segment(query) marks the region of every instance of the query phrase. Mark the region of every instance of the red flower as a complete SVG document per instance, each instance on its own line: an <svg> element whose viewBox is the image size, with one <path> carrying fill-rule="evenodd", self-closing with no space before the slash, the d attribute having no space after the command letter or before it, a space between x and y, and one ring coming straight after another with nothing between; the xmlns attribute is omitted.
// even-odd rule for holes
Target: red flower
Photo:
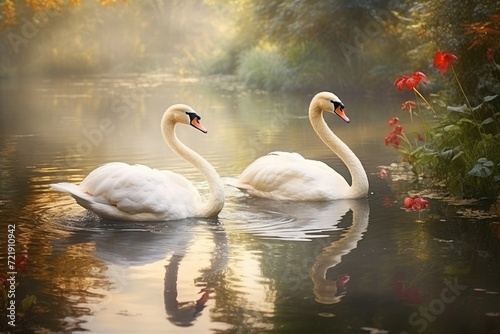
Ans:
<svg viewBox="0 0 500 334"><path fill-rule="evenodd" d="M422 72L421 72L418 71L413 73L412 78L417 81L417 84L421 82L425 84L429 83L428 82L428 79L426 75Z"/></svg>
<svg viewBox="0 0 500 334"><path fill-rule="evenodd" d="M434 61L433 63L434 65L441 73L443 75L447 72L450 66L453 61L458 62L458 58L454 55L450 53L447 53L437 52L434 57Z"/></svg>
<svg viewBox="0 0 500 334"><path fill-rule="evenodd" d="M397 78L394 83L394 87L395 85L397 89L401 91L405 88L406 84L406 81L410 78L407 76L404 76Z"/></svg>
<svg viewBox="0 0 500 334"><path fill-rule="evenodd" d="M418 196L417 195L414 199L412 207L412 210L416 211L420 211L428 207L428 201Z"/></svg>
<svg viewBox="0 0 500 334"><path fill-rule="evenodd" d="M417 106L416 102L412 101L407 101L403 103L401 107L401 110L411 112L413 108L416 108Z"/></svg>
<svg viewBox="0 0 500 334"><path fill-rule="evenodd" d="M427 84L428 80L425 74L421 72L415 72L410 76L404 76L400 77L395 80L394 85L397 89L401 91L405 88L409 90L413 90L420 82Z"/></svg>
<svg viewBox="0 0 500 334"><path fill-rule="evenodd" d="M393 128L393 130L384 138L386 146L390 144L396 149L398 149L401 142L401 140L400 135L401 135L403 131L403 127L400 125L398 125Z"/></svg>
<svg viewBox="0 0 500 334"><path fill-rule="evenodd" d="M398 135L402 134L403 130L403 127L401 125L397 125L393 130L392 132L397 135Z"/></svg>
<svg viewBox="0 0 500 334"><path fill-rule="evenodd" d="M401 140L399 136L393 132L392 132L385 137L385 142L386 146L390 144L396 149L398 149L401 142Z"/></svg>
<svg viewBox="0 0 500 334"><path fill-rule="evenodd" d="M397 117L393 117L388 121L388 125L391 126L395 125L399 120L399 118Z"/></svg>
<svg viewBox="0 0 500 334"><path fill-rule="evenodd" d="M404 207L407 208L407 209L412 207L413 203L413 199L410 197L406 197L404 200Z"/></svg>
<svg viewBox="0 0 500 334"><path fill-rule="evenodd" d="M426 209L428 206L428 201L420 197L420 196L417 195L413 197L406 197L404 200L404 205L405 209L407 209L415 211L420 211Z"/></svg>
<svg viewBox="0 0 500 334"><path fill-rule="evenodd" d="M487 56L488 61L494 61L495 49L490 47L490 48L487 49L486 58Z"/></svg>

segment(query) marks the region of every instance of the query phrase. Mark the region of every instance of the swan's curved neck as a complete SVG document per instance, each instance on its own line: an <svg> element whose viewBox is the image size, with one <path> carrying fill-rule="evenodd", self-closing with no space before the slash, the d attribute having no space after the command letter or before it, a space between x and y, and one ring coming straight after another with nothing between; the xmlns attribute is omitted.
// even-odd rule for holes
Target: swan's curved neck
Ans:
<svg viewBox="0 0 500 334"><path fill-rule="evenodd" d="M175 133L175 122L169 119L164 116L162 123L162 134L164 139L167 144L176 154L184 159L200 171L208 183L210 194L208 200L199 207L197 208L196 217L215 217L222 210L224 203L224 186L218 174L212 165L197 153L182 143L177 137Z"/></svg>
<svg viewBox="0 0 500 334"><path fill-rule="evenodd" d="M309 119L314 130L321 139L346 165L352 177L352 183L347 198L357 198L366 196L368 192L368 187L369 187L367 175L359 159L346 144L331 131L323 117L323 111L319 106L317 102L313 100L311 103L309 110Z"/></svg>

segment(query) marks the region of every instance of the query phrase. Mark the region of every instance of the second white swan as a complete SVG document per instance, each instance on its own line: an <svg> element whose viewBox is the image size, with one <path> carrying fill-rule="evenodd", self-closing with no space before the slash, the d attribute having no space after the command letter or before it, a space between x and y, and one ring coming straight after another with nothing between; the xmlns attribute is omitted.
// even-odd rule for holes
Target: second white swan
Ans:
<svg viewBox="0 0 500 334"><path fill-rule="evenodd" d="M204 133L208 132L199 122L201 118L191 107L183 104L177 104L168 108L163 115L161 123L161 129L163 137L168 146L178 155L198 169L203 175L208 183L210 195L207 201L203 202L196 188L182 175L167 170L162 171L142 165L130 165L120 162L108 163L94 170L78 185L67 183L52 184L52 189L70 194L82 206L101 217L114 220L137 221L157 221L176 220L191 217L215 217L222 210L224 203L224 186L218 174L211 164L198 154L180 142L175 133L175 127L177 123L190 125Z"/></svg>
<svg viewBox="0 0 500 334"><path fill-rule="evenodd" d="M361 198L367 196L369 185L366 173L360 161L350 148L330 130L323 117L323 111L334 113L342 118L345 122L349 122L349 118L344 114L344 105L336 95L330 92L322 92L314 95L309 108L309 117L312 127L320 138L346 165L352 177L351 185L338 173L323 162L306 159L297 153L279 152L272 152L265 156L259 158L249 165L241 174L235 186L253 196L276 200L307 201L328 201L332 200Z"/></svg>

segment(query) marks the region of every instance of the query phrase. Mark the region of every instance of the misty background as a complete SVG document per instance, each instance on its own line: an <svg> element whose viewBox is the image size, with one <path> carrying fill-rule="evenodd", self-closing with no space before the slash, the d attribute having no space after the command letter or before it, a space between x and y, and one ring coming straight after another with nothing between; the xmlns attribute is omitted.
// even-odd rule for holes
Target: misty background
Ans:
<svg viewBox="0 0 500 334"><path fill-rule="evenodd" d="M164 0L135 1L131 0L37 0L21 1L5 0L0 5L0 77L27 76L57 76L161 71L181 75L231 75L248 87L276 91L312 90L334 86L336 90L362 91L380 94L393 93L392 81L401 73L418 69L432 76L438 74L432 67L432 57L437 50L455 53L460 59L457 70L465 79L465 88L478 89L477 76L490 77L485 56L487 48L499 48L500 21L498 17L499 2L471 0L456 2L447 0L429 1L361 0L314 1L238 0L190 0L186 1ZM489 79L480 86L487 88Z"/></svg>

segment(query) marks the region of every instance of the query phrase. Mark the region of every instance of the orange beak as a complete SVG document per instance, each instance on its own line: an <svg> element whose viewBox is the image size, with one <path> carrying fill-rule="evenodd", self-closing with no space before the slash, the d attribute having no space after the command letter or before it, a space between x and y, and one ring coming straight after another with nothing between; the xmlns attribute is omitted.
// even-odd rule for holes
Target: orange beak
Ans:
<svg viewBox="0 0 500 334"><path fill-rule="evenodd" d="M335 114L336 114L340 117L346 122L349 123L350 121L350 120L346 115L342 108L340 107L342 106L338 106L335 110Z"/></svg>
<svg viewBox="0 0 500 334"><path fill-rule="evenodd" d="M190 124L197 129L204 133L206 133L208 132L201 124L198 117L194 117L191 122Z"/></svg>

